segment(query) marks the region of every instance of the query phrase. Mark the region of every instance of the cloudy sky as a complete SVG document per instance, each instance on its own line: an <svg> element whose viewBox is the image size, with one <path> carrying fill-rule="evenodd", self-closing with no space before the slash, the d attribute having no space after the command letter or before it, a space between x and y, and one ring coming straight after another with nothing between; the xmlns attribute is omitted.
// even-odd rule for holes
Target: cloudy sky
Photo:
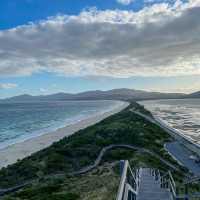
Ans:
<svg viewBox="0 0 200 200"><path fill-rule="evenodd" d="M125 87L151 91L174 92L192 92L200 89L200 0L93 0L16 0L1 0L0 5L0 98L27 93L35 95L59 92L78 92L88 90L100 89L104 90Z"/></svg>

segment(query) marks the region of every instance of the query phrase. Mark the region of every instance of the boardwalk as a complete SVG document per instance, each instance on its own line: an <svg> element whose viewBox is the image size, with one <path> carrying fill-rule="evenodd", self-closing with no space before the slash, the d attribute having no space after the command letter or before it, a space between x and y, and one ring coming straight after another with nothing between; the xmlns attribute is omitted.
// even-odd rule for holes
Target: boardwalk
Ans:
<svg viewBox="0 0 200 200"><path fill-rule="evenodd" d="M122 148L129 149L135 151L137 151L141 153L145 153L149 154L154 157L156 158L169 167L173 170L175 171L179 171L180 170L169 162L164 159L159 155L152 151L148 149L142 148L137 146L124 144L117 144L115 145L110 145L102 149L94 163L72 174L75 175L80 175L88 172L95 168L99 165L102 160L102 159L106 152L111 150L113 149Z"/></svg>

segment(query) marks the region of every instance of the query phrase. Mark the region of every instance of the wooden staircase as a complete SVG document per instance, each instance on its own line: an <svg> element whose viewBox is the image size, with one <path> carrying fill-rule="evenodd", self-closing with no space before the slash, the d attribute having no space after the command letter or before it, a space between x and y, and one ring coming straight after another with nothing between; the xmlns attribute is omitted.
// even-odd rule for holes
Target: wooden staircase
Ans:
<svg viewBox="0 0 200 200"><path fill-rule="evenodd" d="M141 169L140 170L140 184L139 184L137 196L136 195L137 200L172 200L172 196L170 191L168 190L170 189L162 188L161 187L160 180L156 180L155 176L153 176L152 171L151 169L147 168L143 168Z"/></svg>
<svg viewBox="0 0 200 200"><path fill-rule="evenodd" d="M130 166L128 161L120 161L120 166L121 178L116 200L200 200L200 192L192 190L193 191L189 192L189 187L194 183L196 189L197 183L200 187L200 176L189 179L183 182L182 185L177 186L170 171L164 173L160 173L159 169L145 168L135 169Z"/></svg>
<svg viewBox="0 0 200 200"><path fill-rule="evenodd" d="M161 175L159 170L149 168L145 168L135 169L131 168L128 161L121 161L120 167L121 175L121 179L116 200L171 200L178 199L176 195L176 186L172 176L170 172L168 172L165 174Z"/></svg>

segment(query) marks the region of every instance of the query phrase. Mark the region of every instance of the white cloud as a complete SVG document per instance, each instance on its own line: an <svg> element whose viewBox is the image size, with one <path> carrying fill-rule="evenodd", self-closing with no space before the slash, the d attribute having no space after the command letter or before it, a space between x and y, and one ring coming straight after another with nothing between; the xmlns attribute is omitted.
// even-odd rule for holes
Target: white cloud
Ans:
<svg viewBox="0 0 200 200"><path fill-rule="evenodd" d="M43 71L56 73L69 76L110 76L117 77L146 76L168 76L196 74L200 74L200 58L199 54L200 50L200 25L199 21L200 15L200 0L190 0L187 4L178 0L172 5L165 3L155 4L145 8L137 12L129 11L113 10L99 11L95 9L84 11L77 16L57 16L35 23L0 32L0 76L23 76Z"/></svg>
<svg viewBox="0 0 200 200"><path fill-rule="evenodd" d="M40 88L39 91L43 93L47 92L48 90L44 88Z"/></svg>
<svg viewBox="0 0 200 200"><path fill-rule="evenodd" d="M124 5L129 5L130 4L135 0L117 0L117 2Z"/></svg>
<svg viewBox="0 0 200 200"><path fill-rule="evenodd" d="M11 83L0 83L0 89L10 89L18 87L17 86L17 84Z"/></svg>

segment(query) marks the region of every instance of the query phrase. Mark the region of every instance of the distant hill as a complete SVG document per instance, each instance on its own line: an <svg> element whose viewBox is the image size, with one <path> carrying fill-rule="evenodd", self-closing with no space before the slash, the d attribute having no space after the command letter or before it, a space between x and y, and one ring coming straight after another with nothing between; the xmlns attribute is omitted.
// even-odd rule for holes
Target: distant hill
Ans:
<svg viewBox="0 0 200 200"><path fill-rule="evenodd" d="M187 94L187 98L200 98L200 91L192 93L188 95Z"/></svg>
<svg viewBox="0 0 200 200"><path fill-rule="evenodd" d="M177 93L169 93L149 92L140 90L136 90L123 88L121 89L116 89L105 91L95 90L97 91L89 91L75 94L65 93L58 93L50 95L31 96L26 94L5 99L3 99L0 101L12 102L43 101L50 101L71 100L135 100L160 99L164 99L181 98L185 96L185 94Z"/></svg>

